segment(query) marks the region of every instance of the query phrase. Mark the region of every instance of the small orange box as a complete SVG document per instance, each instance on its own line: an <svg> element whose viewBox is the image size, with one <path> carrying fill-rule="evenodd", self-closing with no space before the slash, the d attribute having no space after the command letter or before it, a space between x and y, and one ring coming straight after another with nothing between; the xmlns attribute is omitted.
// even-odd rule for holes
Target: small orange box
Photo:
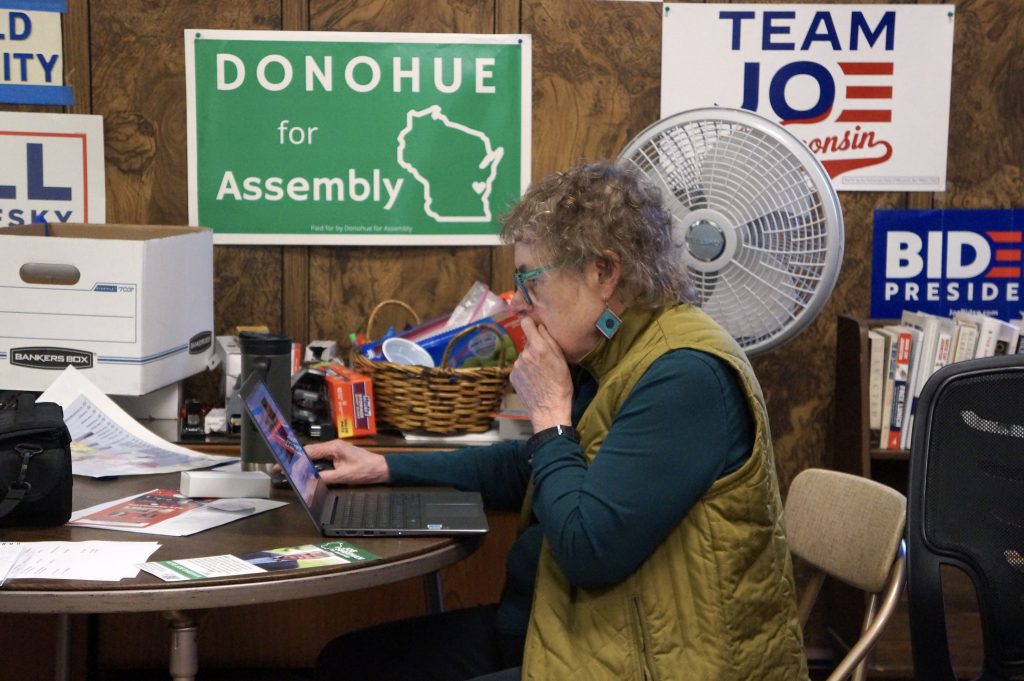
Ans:
<svg viewBox="0 0 1024 681"><path fill-rule="evenodd" d="M337 431L338 437L354 437L377 434L373 400L372 379L339 364L334 363L317 367L325 372L325 379L333 418Z"/></svg>

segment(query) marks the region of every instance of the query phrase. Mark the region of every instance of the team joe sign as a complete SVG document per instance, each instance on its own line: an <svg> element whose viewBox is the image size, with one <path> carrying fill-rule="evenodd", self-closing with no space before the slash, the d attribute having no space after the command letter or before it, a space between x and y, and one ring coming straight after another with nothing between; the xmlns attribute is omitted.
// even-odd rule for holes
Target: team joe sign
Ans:
<svg viewBox="0 0 1024 681"><path fill-rule="evenodd" d="M945 177L954 10L953 5L840 5L664 4L662 116L711 105L748 109L785 125L815 153L839 189L870 191L942 191L945 186ZM695 62L710 66L693 69Z"/></svg>

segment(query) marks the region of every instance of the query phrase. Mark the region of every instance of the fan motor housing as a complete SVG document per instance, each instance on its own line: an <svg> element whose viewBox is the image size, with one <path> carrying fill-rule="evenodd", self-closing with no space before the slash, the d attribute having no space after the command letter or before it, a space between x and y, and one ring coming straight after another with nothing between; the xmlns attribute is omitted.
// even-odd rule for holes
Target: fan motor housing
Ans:
<svg viewBox="0 0 1024 681"><path fill-rule="evenodd" d="M717 271L733 259L738 243L736 230L731 221L723 214L712 209L703 208L692 211L685 216L676 227L677 233L683 238L675 238L676 243L684 247L685 261L687 265L701 271L708 272Z"/></svg>

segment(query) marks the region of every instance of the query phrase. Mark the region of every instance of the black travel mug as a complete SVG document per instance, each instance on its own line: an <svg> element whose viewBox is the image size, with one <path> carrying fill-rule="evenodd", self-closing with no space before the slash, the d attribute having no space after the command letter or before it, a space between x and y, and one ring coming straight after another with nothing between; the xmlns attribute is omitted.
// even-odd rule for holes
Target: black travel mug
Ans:
<svg viewBox="0 0 1024 681"><path fill-rule="evenodd" d="M291 386L292 340L287 337L259 332L242 331L238 337L241 354L241 375L244 382L253 372L257 372L287 421L291 421ZM245 471L259 470L271 475L273 466L276 461L262 436L255 427L247 411L243 409L241 415L241 468Z"/></svg>

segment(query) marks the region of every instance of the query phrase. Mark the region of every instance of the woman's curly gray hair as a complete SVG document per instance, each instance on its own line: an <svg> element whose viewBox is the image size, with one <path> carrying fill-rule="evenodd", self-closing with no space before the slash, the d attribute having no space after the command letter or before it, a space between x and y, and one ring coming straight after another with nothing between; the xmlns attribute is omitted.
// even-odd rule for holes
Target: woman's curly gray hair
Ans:
<svg viewBox="0 0 1024 681"><path fill-rule="evenodd" d="M546 256L546 262L581 271L587 263L609 251L619 255L621 266L619 289L625 303L651 308L673 303L694 302L695 297L692 285L671 238L671 215L663 204L658 190L640 178L636 172L619 165L601 162L578 164L567 170L549 176L532 185L517 204L503 217L501 237L505 243L524 242Z"/></svg>

